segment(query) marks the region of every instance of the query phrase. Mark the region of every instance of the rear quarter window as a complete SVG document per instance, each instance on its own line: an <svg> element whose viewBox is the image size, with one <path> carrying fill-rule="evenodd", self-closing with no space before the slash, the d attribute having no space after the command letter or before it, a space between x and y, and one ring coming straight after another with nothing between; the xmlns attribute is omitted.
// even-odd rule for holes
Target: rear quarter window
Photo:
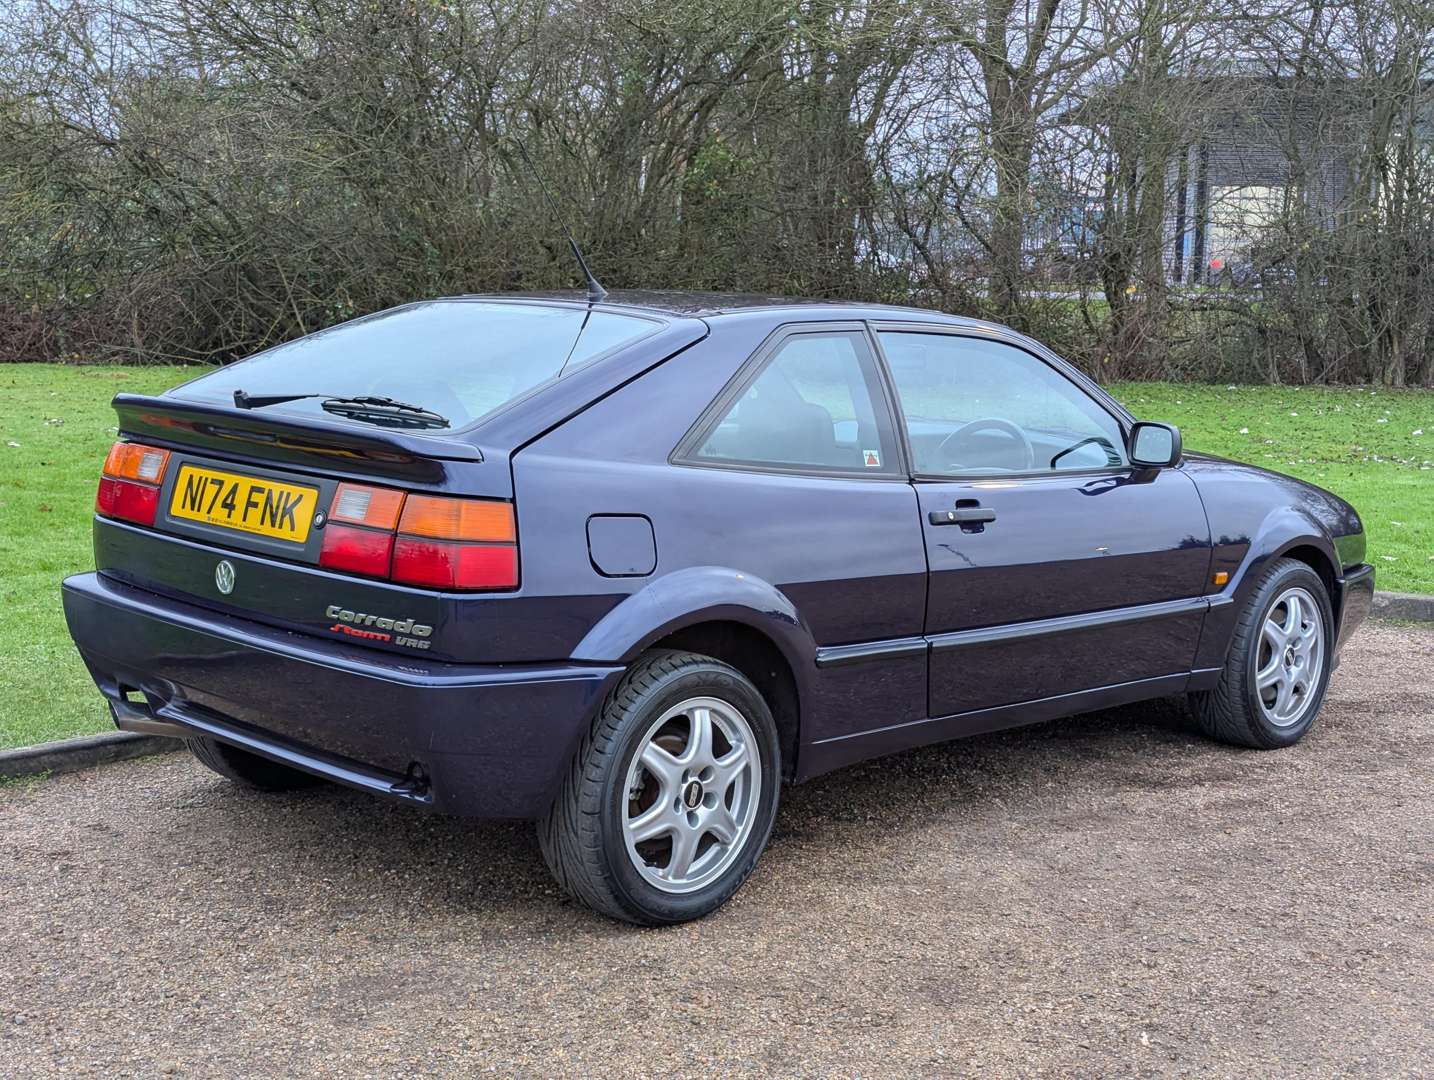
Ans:
<svg viewBox="0 0 1434 1080"><path fill-rule="evenodd" d="M276 347L188 383L179 390L181 396L230 403L237 388L251 395L317 394L329 397L386 396L439 413L449 421L447 430L464 427L542 385L606 353L656 332L662 325L658 320L573 306L530 303L447 300L413 304L346 323ZM264 411L326 416L320 397L269 406Z"/></svg>

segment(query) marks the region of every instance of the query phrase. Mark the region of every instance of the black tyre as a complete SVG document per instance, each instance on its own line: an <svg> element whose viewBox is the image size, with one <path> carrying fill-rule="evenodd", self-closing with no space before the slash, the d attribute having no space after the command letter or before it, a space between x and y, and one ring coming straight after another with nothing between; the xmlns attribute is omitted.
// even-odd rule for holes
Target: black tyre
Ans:
<svg viewBox="0 0 1434 1080"><path fill-rule="evenodd" d="M638 660L611 694L579 748L557 799L538 829L541 850L554 877L573 896L602 914L644 925L673 924L705 916L729 899L751 872L768 841L778 802L781 764L777 729L769 707L755 687L737 670L712 658L690 653L655 651Z"/></svg>
<svg viewBox="0 0 1434 1080"><path fill-rule="evenodd" d="M197 737L185 740L187 747L198 760L216 773L243 786L267 792L279 792L315 786L324 782L321 778L207 737Z"/></svg>
<svg viewBox="0 0 1434 1080"><path fill-rule="evenodd" d="M1213 690L1191 694L1191 703L1198 726L1210 737L1228 744L1270 750L1295 744L1309 731L1321 706L1329 678L1334 631L1330 599L1322 579L1304 562L1281 558L1264 570L1238 619L1219 685Z"/></svg>

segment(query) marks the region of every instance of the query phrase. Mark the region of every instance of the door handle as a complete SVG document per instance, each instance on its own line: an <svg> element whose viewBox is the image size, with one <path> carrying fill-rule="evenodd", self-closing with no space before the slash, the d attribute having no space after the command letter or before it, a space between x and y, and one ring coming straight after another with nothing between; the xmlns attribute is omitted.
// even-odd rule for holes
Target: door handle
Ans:
<svg viewBox="0 0 1434 1080"><path fill-rule="evenodd" d="M950 510L929 512L929 520L932 525L949 525L954 524L967 525L988 523L996 520L996 514L993 509L976 506L960 506Z"/></svg>

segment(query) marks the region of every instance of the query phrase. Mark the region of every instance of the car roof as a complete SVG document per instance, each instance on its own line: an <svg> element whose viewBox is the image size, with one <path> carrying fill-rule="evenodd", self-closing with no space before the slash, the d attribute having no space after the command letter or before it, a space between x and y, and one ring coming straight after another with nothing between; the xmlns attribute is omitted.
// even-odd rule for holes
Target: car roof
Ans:
<svg viewBox="0 0 1434 1080"><path fill-rule="evenodd" d="M626 309L669 317L711 318L757 311L784 309L803 312L813 318L915 319L952 325L1004 330L999 324L958 316L927 308L835 299L816 299L769 295L669 290L612 290L597 306ZM550 301L586 305L587 295L578 291L535 291L491 294L463 297L467 299Z"/></svg>

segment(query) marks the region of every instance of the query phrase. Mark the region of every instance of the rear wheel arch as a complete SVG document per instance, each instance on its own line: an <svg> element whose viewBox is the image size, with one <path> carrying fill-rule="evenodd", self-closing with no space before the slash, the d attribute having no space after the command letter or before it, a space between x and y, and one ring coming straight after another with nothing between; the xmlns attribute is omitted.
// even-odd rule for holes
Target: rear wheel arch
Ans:
<svg viewBox="0 0 1434 1080"><path fill-rule="evenodd" d="M725 566L691 566L656 577L628 595L592 626L573 650L569 658L581 662L629 663L660 639L687 626L709 621L729 621L750 625L773 641L794 667L799 660L814 660L816 648L812 635L789 598L771 584L749 573Z"/></svg>
<svg viewBox="0 0 1434 1080"><path fill-rule="evenodd" d="M771 710L778 729L784 779L791 779L795 774L795 766L799 745L801 695L792 666L786 655L770 637L747 623L728 620L705 620L681 627L655 641L643 651L672 650L700 654L722 661L742 673L760 692Z"/></svg>

